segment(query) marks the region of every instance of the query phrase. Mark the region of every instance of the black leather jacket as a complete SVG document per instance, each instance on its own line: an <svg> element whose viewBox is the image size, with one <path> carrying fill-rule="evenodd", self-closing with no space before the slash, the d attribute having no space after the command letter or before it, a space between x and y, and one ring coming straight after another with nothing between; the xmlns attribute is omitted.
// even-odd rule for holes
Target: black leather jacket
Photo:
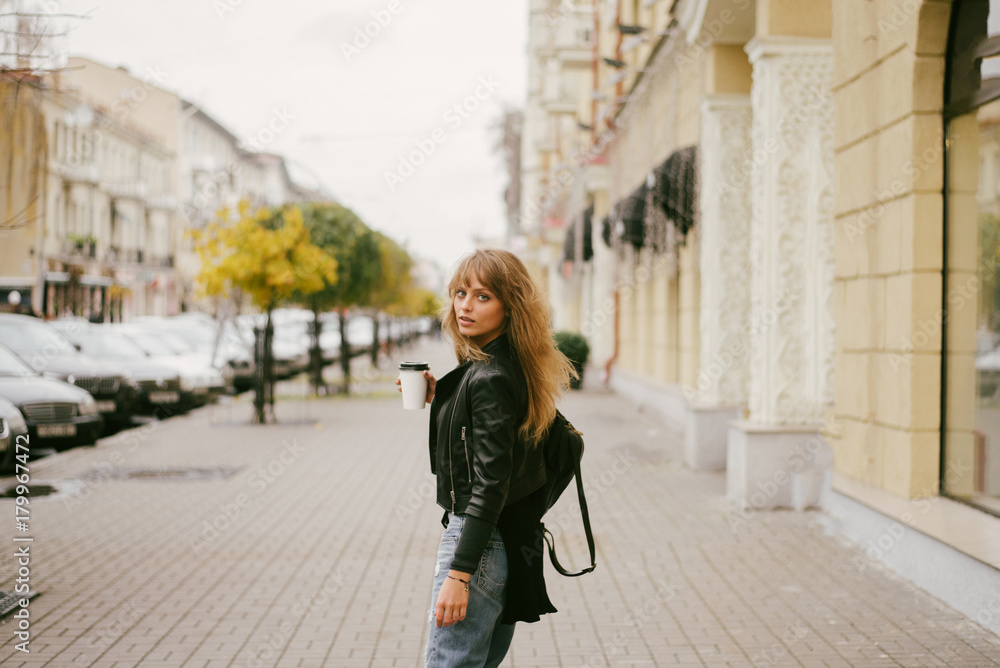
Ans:
<svg viewBox="0 0 1000 668"><path fill-rule="evenodd" d="M431 407L429 444L431 467L437 478L437 503L453 513L465 513L495 524L504 507L525 497L544 483L545 469L540 448L528 449L517 433L526 416L528 397L525 376L506 335L500 335L482 349L492 357L488 362L468 362L438 379Z"/></svg>

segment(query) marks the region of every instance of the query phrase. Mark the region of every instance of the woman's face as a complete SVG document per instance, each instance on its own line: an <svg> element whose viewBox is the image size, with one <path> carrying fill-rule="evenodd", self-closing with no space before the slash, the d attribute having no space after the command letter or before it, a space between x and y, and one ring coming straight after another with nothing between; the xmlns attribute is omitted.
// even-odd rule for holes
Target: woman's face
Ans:
<svg viewBox="0 0 1000 668"><path fill-rule="evenodd" d="M501 334L506 320L502 304L493 292L481 285L477 277L469 278L468 285L459 284L453 299L453 310L461 334L468 337L481 348Z"/></svg>

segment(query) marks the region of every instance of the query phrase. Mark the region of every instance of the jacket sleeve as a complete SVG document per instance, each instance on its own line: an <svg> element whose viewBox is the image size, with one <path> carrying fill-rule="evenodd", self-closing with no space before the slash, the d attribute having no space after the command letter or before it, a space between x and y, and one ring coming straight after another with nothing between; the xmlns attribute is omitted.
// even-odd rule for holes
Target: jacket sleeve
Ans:
<svg viewBox="0 0 1000 668"><path fill-rule="evenodd" d="M504 506L509 489L513 465L513 449L517 434L517 395L513 380L506 374L494 372L471 380L470 385L472 441L469 451L472 461L472 494L465 513L495 525Z"/></svg>
<svg viewBox="0 0 1000 668"><path fill-rule="evenodd" d="M474 572L506 501L513 465L513 450L517 429L516 392L514 384L509 377L495 372L471 381L469 389L471 402L472 444L470 455L472 459L472 497L466 509L467 519L458 543L451 568L463 572Z"/></svg>

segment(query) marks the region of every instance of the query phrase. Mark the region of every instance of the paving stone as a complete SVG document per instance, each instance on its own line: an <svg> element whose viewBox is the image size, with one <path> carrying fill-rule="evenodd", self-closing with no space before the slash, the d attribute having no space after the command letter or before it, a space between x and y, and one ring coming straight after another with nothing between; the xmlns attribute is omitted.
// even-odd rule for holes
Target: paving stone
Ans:
<svg viewBox="0 0 1000 668"><path fill-rule="evenodd" d="M0 662L5 666L124 666L190 668L289 666L342 668L422 665L432 573L441 525L427 459L427 411L402 411L390 366L381 371L360 370L362 397L278 402L279 425L249 426L250 402L242 399L156 424L138 438L127 433L34 462L32 480L72 481L76 492L32 500L32 584L44 594L31 602L32 654L15 651L10 617L1 622ZM561 408L587 436L584 476L598 550L598 570L575 580L547 571L548 592L560 613L518 627L505 667L580 666L1000 666L1000 639L869 559L847 541L827 535L822 512L761 512L738 517L725 501L725 474L693 472L684 468L682 442L656 418L597 386L567 395ZM240 469L229 478L207 481L129 480L85 476L109 466L234 466ZM546 521L556 534L561 558L579 568L587 552L571 488ZM424 342L400 357L428 360L439 378L454 364L442 343ZM0 561L0 589L13 586L12 561ZM279 386L279 395L302 395L295 384ZM0 501L0 515L13 513L11 501ZM12 519L0 533L0 539L12 539Z"/></svg>

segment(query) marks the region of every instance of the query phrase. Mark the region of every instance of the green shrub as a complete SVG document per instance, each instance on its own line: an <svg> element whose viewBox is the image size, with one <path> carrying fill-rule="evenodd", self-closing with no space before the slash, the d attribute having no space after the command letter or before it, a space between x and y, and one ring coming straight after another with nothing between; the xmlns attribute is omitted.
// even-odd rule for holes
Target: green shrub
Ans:
<svg viewBox="0 0 1000 668"><path fill-rule="evenodd" d="M562 330L554 334L554 338L557 349L565 355L573 365L580 379L571 380L570 389L580 389L584 373L584 367L589 357L589 346L583 335L572 331Z"/></svg>
<svg viewBox="0 0 1000 668"><path fill-rule="evenodd" d="M556 346L568 359L576 365L582 366L585 365L589 357L589 346L584 336L576 332L565 330L554 333L554 338Z"/></svg>

